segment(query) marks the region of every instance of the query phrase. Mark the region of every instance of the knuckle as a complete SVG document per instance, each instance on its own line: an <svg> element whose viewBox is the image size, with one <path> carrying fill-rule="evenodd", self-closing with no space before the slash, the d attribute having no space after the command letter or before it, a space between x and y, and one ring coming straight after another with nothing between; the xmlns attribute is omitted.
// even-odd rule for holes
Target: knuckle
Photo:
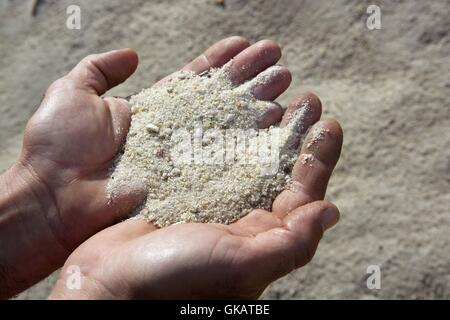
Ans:
<svg viewBox="0 0 450 320"><path fill-rule="evenodd" d="M69 88L70 87L70 83L67 77L67 75L56 80L52 83L50 85L47 89L45 95L48 95L56 91L58 91Z"/></svg>
<svg viewBox="0 0 450 320"><path fill-rule="evenodd" d="M97 54L90 54L88 55L81 60L81 63L90 65L91 64L96 60Z"/></svg>

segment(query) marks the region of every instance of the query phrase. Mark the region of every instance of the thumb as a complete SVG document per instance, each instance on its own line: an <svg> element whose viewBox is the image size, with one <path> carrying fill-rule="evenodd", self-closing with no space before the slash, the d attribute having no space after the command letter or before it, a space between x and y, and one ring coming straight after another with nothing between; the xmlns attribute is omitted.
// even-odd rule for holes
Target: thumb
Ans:
<svg viewBox="0 0 450 320"><path fill-rule="evenodd" d="M284 222L288 231L292 238L291 241L291 245L286 247L287 253L291 253L295 259L294 268L298 268L308 263L313 257L324 232L334 226L339 221L339 212L336 206L326 201L316 201L298 208L294 210L284 218Z"/></svg>
<svg viewBox="0 0 450 320"><path fill-rule="evenodd" d="M133 74L137 67L138 63L138 57L136 51L132 49L120 49L103 53L90 55L81 60L67 76L67 78L74 82L77 86L95 93L101 95L110 89L125 81L129 77Z"/></svg>
<svg viewBox="0 0 450 320"><path fill-rule="evenodd" d="M298 208L289 213L283 220L283 226L269 230L259 234L250 241L247 253L251 252L250 271L267 284L308 263L313 257L324 232L336 224L339 219L339 210L332 204L325 201L316 201Z"/></svg>

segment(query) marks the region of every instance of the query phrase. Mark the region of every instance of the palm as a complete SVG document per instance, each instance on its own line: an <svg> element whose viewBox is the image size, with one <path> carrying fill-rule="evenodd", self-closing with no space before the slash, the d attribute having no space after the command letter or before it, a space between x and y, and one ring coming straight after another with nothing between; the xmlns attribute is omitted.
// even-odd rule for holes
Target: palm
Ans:
<svg viewBox="0 0 450 320"><path fill-rule="evenodd" d="M267 279L253 277L260 253L250 249L253 236L249 232L253 229L262 227L250 222L241 226L229 226L210 224L191 224L177 225L148 232L153 228L144 222L132 221L111 229L87 242L71 259L79 262L82 258L85 265L99 264L112 267L88 275L101 284L108 284L113 288L120 285L135 288L134 296L147 298L214 297L243 297L250 298L258 296L267 284ZM123 236L118 231L126 225L127 232L136 231L127 234L128 241L124 241ZM275 228L281 223L272 216L271 226L267 225L268 230ZM96 252L91 261L87 261L87 253ZM211 283L214 283L215 290L211 294ZM123 257L128 257L125 266ZM119 241L124 245L116 246ZM141 233L147 228L146 234ZM161 292L158 288L165 288Z"/></svg>
<svg viewBox="0 0 450 320"><path fill-rule="evenodd" d="M314 208L306 206L296 210L303 213L301 217L297 215L280 217L264 210L255 210L246 217L229 226L218 224L181 224L159 229L141 220L129 220L107 229L93 237L75 251L66 264L85 266L87 280L108 288L110 298L121 297L121 288L133 288L132 297L137 298L257 298L270 282L307 263L312 257L323 231L321 225L313 225L316 230L311 230ZM292 233L300 231L304 238L298 239ZM290 256L287 251L296 253ZM103 266L98 269L93 266Z"/></svg>
<svg viewBox="0 0 450 320"><path fill-rule="evenodd" d="M101 171L116 154L118 143L115 143L115 134L111 116L107 102L98 96L89 94L81 90L60 89L51 95L51 99L44 99L42 106L30 121L27 127L25 137L25 148L32 151L34 155L42 161L51 161L58 171L66 171L71 179L79 178L93 172Z"/></svg>

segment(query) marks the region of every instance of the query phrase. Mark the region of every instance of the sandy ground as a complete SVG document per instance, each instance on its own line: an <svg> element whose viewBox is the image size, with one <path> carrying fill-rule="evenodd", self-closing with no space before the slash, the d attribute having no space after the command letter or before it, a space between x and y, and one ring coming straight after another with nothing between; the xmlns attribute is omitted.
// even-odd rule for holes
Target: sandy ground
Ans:
<svg viewBox="0 0 450 320"><path fill-rule="evenodd" d="M336 117L342 124L345 134L343 153L330 184L328 198L340 207L342 214L341 224L326 235L312 263L274 283L263 296L267 298L368 298L450 298L450 78L450 6L448 1L347 1L309 0L245 1L225 0L225 6L218 5L216 0L140 1L107 0L98 1L39 1L35 17L30 14L30 1L2 0L0 6L0 170L6 169L18 155L22 131L27 120L36 108L46 87L54 80L66 72L85 55L122 47L135 47L140 55L140 69L128 82L113 90L114 94L125 95L144 87L181 66L210 44L226 36L238 34L255 41L267 37L278 41L284 49L283 64L289 66L294 76L293 85L279 101L285 104L299 92L309 89L315 91L322 99L326 116ZM382 29L370 31L366 27L366 7L372 3L380 5L382 12ZM82 30L67 30L65 8L70 4L78 4L82 11ZM381 265L381 290L369 290L366 286L366 270L369 265ZM53 276L20 295L19 298L45 298L54 280Z"/></svg>

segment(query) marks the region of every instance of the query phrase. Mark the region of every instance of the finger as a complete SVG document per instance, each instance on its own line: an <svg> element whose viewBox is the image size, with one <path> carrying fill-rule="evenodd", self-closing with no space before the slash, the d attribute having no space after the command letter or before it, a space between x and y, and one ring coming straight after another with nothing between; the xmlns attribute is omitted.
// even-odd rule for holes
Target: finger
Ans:
<svg viewBox="0 0 450 320"><path fill-rule="evenodd" d="M252 78L267 68L277 63L281 56L281 50L278 44L270 40L262 40L249 47L234 57L234 58L228 68L230 79L235 83L241 83Z"/></svg>
<svg viewBox="0 0 450 320"><path fill-rule="evenodd" d="M307 115L305 118L306 123L303 126L301 134L303 134L307 131L310 126L317 122L320 118L322 110L321 102L319 98L315 94L311 92L308 92L301 94L294 100L290 103L281 121L280 126L285 127L289 122L292 118L295 113L304 108Z"/></svg>
<svg viewBox="0 0 450 320"><path fill-rule="evenodd" d="M125 141L129 128L131 120L131 111L128 103L125 99L109 97L104 98L104 100L107 104L109 108L111 116L113 133L114 138L115 152L114 154L117 154Z"/></svg>
<svg viewBox="0 0 450 320"><path fill-rule="evenodd" d="M253 279L260 282L263 278L267 284L308 263L313 257L324 232L336 224L339 218L339 212L337 208L330 203L323 201L318 201L296 209L284 218L282 227L277 227L257 235L249 240L241 252L245 256L241 258L246 262L242 269L249 270L246 278Z"/></svg>
<svg viewBox="0 0 450 320"><path fill-rule="evenodd" d="M79 201L83 201L83 210L73 211L76 212L69 224L70 228L67 236L70 240L69 243L80 243L91 236L92 234L123 220L128 218L131 213L143 202L146 196L146 191L144 183L128 183L122 186L116 186L113 191L108 188L109 179L107 169L104 172L85 177L83 180L78 180L68 185L65 192L60 195L64 207L68 210L74 210L80 205ZM92 230L81 224L84 221L89 221L91 226L97 226L97 230ZM73 196L76 191L76 197ZM84 201L86 198L90 201Z"/></svg>
<svg viewBox="0 0 450 320"><path fill-rule="evenodd" d="M242 37L234 36L222 40L216 43L209 48L201 55L185 66L182 70L187 71L193 71L198 74L211 68L217 68L221 67L228 62L241 51L250 46L248 40ZM177 71L161 79L154 84L158 86L162 84L179 72Z"/></svg>
<svg viewBox="0 0 450 320"><path fill-rule="evenodd" d="M103 199L107 199L106 206L103 202L103 207L112 220L111 219L112 224L123 220L129 218L130 214L143 202L147 195L147 191L144 183L137 181L128 182L121 185L115 182L113 190L107 187L110 182L109 178L99 182L103 188L98 192L103 192Z"/></svg>
<svg viewBox="0 0 450 320"><path fill-rule="evenodd" d="M300 144L303 136L311 126L320 119L321 113L321 103L317 96L312 93L307 92L299 96L292 102L291 102L280 123L280 127L290 126L288 132L290 133L285 143L288 148L296 150Z"/></svg>
<svg viewBox="0 0 450 320"><path fill-rule="evenodd" d="M193 71L198 74L211 68L218 68L222 66L237 55L239 53L245 49L250 46L250 44L247 39L238 36L234 36L222 40L217 42L210 47L203 53L198 57L184 67L182 70L186 70Z"/></svg>
<svg viewBox="0 0 450 320"><path fill-rule="evenodd" d="M280 104L276 102L267 102L268 106L268 107L267 111L262 114L257 120L257 126L262 129L267 128L279 122L281 119L283 115L284 111Z"/></svg>
<svg viewBox="0 0 450 320"><path fill-rule="evenodd" d="M86 57L79 63L75 67L67 76L68 80L73 82L76 86L86 90L92 91L99 95L103 94L110 89L125 81L136 70L138 63L138 57L136 52L132 49L122 49L99 54L93 54Z"/></svg>
<svg viewBox="0 0 450 320"><path fill-rule="evenodd" d="M289 86L291 82L292 78L291 74L288 68L280 66L273 66L268 68L264 71L257 75L250 83L251 89L255 98L261 100L267 100L269 101L274 100L284 92Z"/></svg>
<svg viewBox="0 0 450 320"><path fill-rule="evenodd" d="M339 158L343 139L342 129L335 119L320 121L313 126L309 132L302 147L299 158L295 164L292 173L292 183L290 187L279 195L275 200L273 204L273 211L278 215L283 216L295 208L310 202L323 199L325 194L328 182L334 168Z"/></svg>

